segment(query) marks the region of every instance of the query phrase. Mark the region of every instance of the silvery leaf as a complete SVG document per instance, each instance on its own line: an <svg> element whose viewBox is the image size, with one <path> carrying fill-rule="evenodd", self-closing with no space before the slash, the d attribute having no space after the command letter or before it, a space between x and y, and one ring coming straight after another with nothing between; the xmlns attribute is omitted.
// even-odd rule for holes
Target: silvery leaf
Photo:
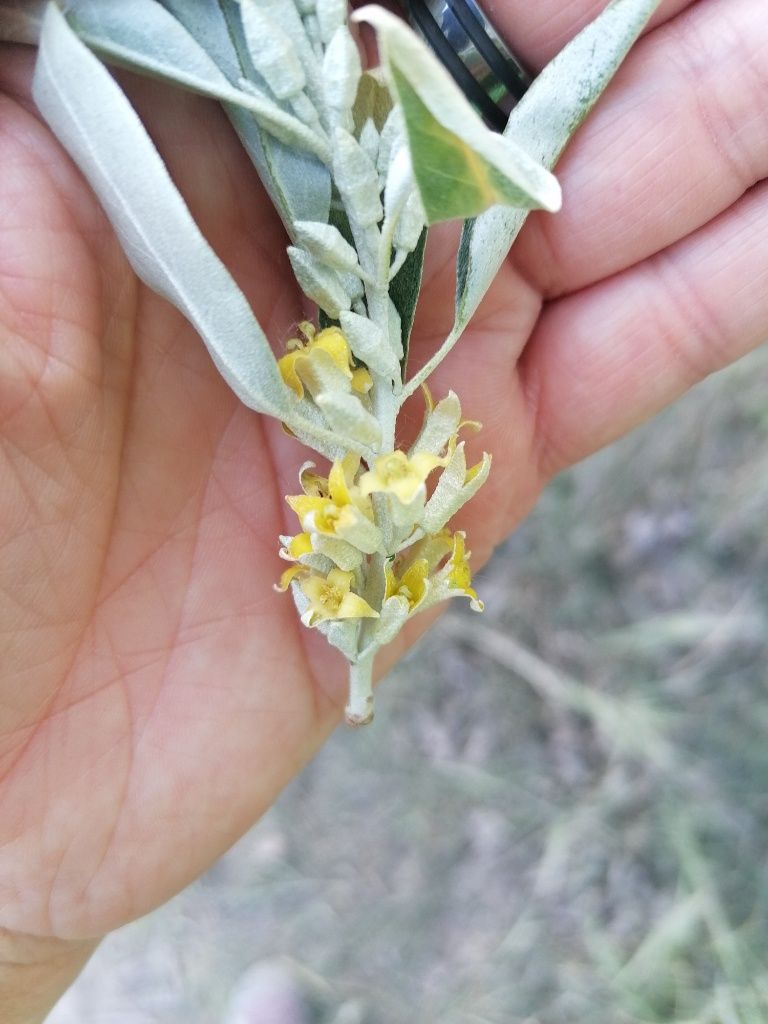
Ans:
<svg viewBox="0 0 768 1024"><path fill-rule="evenodd" d="M243 72L219 0L206 0L200 3L190 3L186 0L158 0L162 4L203 48L232 84L236 83Z"/></svg>
<svg viewBox="0 0 768 1024"><path fill-rule="evenodd" d="M354 273L346 271L338 271L339 279L345 291L349 296L352 304L362 299L365 293L364 284L358 272Z"/></svg>
<svg viewBox="0 0 768 1024"><path fill-rule="evenodd" d="M257 410L285 418L290 414L289 393L283 384L268 343L241 291L201 234L146 131L121 90L97 58L80 42L55 4L51 3L45 13L32 93L41 112L84 173L102 203L138 276L182 311L204 339L220 372L244 403Z"/></svg>
<svg viewBox="0 0 768 1024"><path fill-rule="evenodd" d="M382 542L381 530L360 511L350 517L350 521L337 523L336 529L339 537L365 554L371 554L380 549Z"/></svg>
<svg viewBox="0 0 768 1024"><path fill-rule="evenodd" d="M323 142L299 120L284 110L269 97L234 88L206 52L180 23L155 0L134 0L129 4L122 0L76 0L68 19L81 39L105 58L136 70L156 76L218 100L242 106L250 111L263 129L287 145L323 156L326 150Z"/></svg>
<svg viewBox="0 0 768 1024"><path fill-rule="evenodd" d="M378 176L375 165L356 139L344 129L337 127L333 139L333 165L335 182L350 216L361 228L375 225L381 220L383 213L378 186Z"/></svg>
<svg viewBox="0 0 768 1024"><path fill-rule="evenodd" d="M301 564L306 566L326 576L334 567L335 563L327 556L313 552L301 556L299 560Z"/></svg>
<svg viewBox="0 0 768 1024"><path fill-rule="evenodd" d="M236 104L225 103L224 107L289 233L296 220L327 221L330 207L331 191L331 176L326 166L311 154L298 152L282 144L261 129L251 113ZM204 3L190 3L186 0L162 0L163 4L211 56L232 85L245 76L259 88L266 85L252 67L243 33L238 4L231 0L208 0Z"/></svg>
<svg viewBox="0 0 768 1024"><path fill-rule="evenodd" d="M400 214L394 236L394 243L396 248L411 252L416 248L423 232L425 224L424 213L418 193L414 191L409 196Z"/></svg>
<svg viewBox="0 0 768 1024"><path fill-rule="evenodd" d="M601 95L658 5L659 0L614 0L605 11L568 44L541 73L510 117L505 134L547 167L554 167L570 139ZM527 211L494 207L465 225L458 258L456 302L456 322L452 335L457 336L470 319L497 273L527 217Z"/></svg>
<svg viewBox="0 0 768 1024"><path fill-rule="evenodd" d="M389 217L401 215L403 207L410 195L415 194L415 188L410 154L407 146L401 146L395 153L390 163L385 181L384 196L384 206L385 216ZM424 225L423 220L416 238Z"/></svg>
<svg viewBox="0 0 768 1024"><path fill-rule="evenodd" d="M401 109L395 106L388 115L381 130L379 148L377 159L377 169L381 177L385 177L393 154L405 138L405 129Z"/></svg>
<svg viewBox="0 0 768 1024"><path fill-rule="evenodd" d="M368 117L359 133L358 139L363 149L374 164L377 162L379 149L380 135L372 118Z"/></svg>

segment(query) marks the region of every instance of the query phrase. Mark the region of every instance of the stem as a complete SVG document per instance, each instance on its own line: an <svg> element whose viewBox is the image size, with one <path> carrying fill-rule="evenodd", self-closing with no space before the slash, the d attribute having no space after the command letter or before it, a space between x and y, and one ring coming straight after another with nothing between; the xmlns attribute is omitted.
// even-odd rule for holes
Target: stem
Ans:
<svg viewBox="0 0 768 1024"><path fill-rule="evenodd" d="M372 683L374 655L370 654L356 663L350 665L349 690L349 698L345 713L346 724L357 727L369 724L373 720L374 712L374 703Z"/></svg>
<svg viewBox="0 0 768 1024"><path fill-rule="evenodd" d="M382 438L380 448L380 455L394 450L396 426L396 420L399 404L398 399L393 392L391 382L386 378L374 373L373 377L374 383L372 395L373 412L380 424L382 433Z"/></svg>

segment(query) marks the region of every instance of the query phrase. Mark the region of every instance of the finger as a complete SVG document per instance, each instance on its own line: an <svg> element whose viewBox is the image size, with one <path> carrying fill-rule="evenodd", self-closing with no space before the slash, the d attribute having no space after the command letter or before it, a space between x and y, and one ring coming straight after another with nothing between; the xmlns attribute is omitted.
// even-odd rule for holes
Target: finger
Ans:
<svg viewBox="0 0 768 1024"><path fill-rule="evenodd" d="M527 0L483 0L481 5L512 50L532 69L537 70L544 66L570 39L606 8L606 0L537 0L536 4ZM649 29L661 24L693 4L696 0L663 0L649 24Z"/></svg>
<svg viewBox="0 0 768 1024"><path fill-rule="evenodd" d="M513 262L546 296L553 297L598 281L666 248L719 214L768 174L768 122L764 113L768 84L768 19L756 19L752 0L715 0L698 4L638 45L608 95L579 135L557 171L564 185L565 205L561 215L534 217L512 253Z"/></svg>
<svg viewBox="0 0 768 1024"><path fill-rule="evenodd" d="M699 381L758 346L768 335L768 183L763 183L706 228L668 250L610 280L548 306L519 366L536 418L535 432L539 463L546 477L603 447L647 419Z"/></svg>

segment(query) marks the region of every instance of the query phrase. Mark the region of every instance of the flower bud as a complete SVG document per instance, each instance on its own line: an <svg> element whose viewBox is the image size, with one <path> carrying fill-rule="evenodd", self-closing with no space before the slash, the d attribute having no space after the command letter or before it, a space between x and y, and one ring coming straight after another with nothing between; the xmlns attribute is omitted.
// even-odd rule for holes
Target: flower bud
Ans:
<svg viewBox="0 0 768 1024"><path fill-rule="evenodd" d="M337 128L334 137L333 169L336 183L350 217L362 228L378 224L384 215L380 198L378 174L372 161L354 137L343 129Z"/></svg>
<svg viewBox="0 0 768 1024"><path fill-rule="evenodd" d="M255 0L240 0L243 27L249 54L255 68L262 76L278 99L287 99L301 92L306 85L306 76L297 52L291 39L271 16L257 6Z"/></svg>

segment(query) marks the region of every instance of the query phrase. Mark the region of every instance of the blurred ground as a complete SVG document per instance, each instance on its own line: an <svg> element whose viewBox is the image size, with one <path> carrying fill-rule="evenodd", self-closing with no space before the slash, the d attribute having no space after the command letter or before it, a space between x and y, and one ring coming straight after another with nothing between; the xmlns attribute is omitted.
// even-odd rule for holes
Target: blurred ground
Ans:
<svg viewBox="0 0 768 1024"><path fill-rule="evenodd" d="M382 689L372 730L338 733L266 817L203 878L164 909L109 938L49 1024L221 1024L231 988L249 965L276 958L299 978L309 998L312 1024L760 1024L768 1019L768 353L763 351L702 386L653 424L554 482L530 521L509 541L477 583L488 608L482 619L456 607Z"/></svg>

